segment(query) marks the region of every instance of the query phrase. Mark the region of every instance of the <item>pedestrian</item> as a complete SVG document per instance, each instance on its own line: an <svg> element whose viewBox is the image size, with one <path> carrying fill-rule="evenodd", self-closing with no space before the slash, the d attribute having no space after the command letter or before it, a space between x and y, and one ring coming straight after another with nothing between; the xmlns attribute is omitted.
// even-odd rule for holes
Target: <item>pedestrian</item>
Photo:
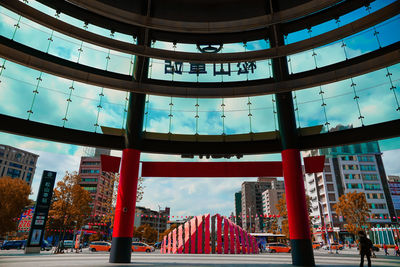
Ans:
<svg viewBox="0 0 400 267"><path fill-rule="evenodd" d="M399 246L396 244L395 249L395 256L400 256Z"/></svg>
<svg viewBox="0 0 400 267"><path fill-rule="evenodd" d="M387 255L389 255L388 250L388 248L386 244L383 244L383 248L385 253L385 257Z"/></svg>
<svg viewBox="0 0 400 267"><path fill-rule="evenodd" d="M371 267L371 254L372 246L372 241L366 237L366 235L364 231L359 231L359 239L360 257L361 255L360 263L360 267L363 267L364 265L364 256L366 256L367 257L368 267Z"/></svg>

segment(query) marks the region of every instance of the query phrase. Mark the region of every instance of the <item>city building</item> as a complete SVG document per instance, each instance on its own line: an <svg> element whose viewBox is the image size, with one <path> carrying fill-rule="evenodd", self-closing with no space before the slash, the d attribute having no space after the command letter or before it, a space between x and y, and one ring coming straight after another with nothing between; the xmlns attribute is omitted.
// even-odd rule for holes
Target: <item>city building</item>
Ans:
<svg viewBox="0 0 400 267"><path fill-rule="evenodd" d="M92 197L92 201L90 204L92 210L91 214L97 216L102 216L107 214L109 206L110 201L112 201L114 185L115 174L102 171L100 156L101 154L108 155L110 154L110 150L96 149L93 156L85 157L81 157L81 160L79 168L79 173L82 179L81 178L80 186L82 187L90 193Z"/></svg>
<svg viewBox="0 0 400 267"><path fill-rule="evenodd" d="M256 182L243 182L241 192L242 216L242 227L250 232L258 232L262 231L263 218L255 215L263 214L263 210L262 193L266 190L272 188L272 184L278 180L276 178L266 177L259 177Z"/></svg>
<svg viewBox="0 0 400 267"><path fill-rule="evenodd" d="M240 226L242 226L242 217L241 219L242 213L242 204L241 199L242 201L242 195L241 191L235 193L235 223Z"/></svg>
<svg viewBox="0 0 400 267"><path fill-rule="evenodd" d="M310 215L316 217L315 224L332 232L336 232L345 238L344 220L337 215L333 206L338 201L340 196L348 192L356 191L365 193L366 198L370 208L373 219L369 219L372 225L385 224L391 223L395 215L384 168L382 161L380 148L377 142L366 143L342 146L315 150L311 150L303 152L304 157L311 156L326 155L325 164L323 173L307 174L304 175L306 193L310 196L312 211ZM316 237L321 241L323 232L317 232ZM339 126L337 129L344 126Z"/></svg>
<svg viewBox="0 0 400 267"><path fill-rule="evenodd" d="M277 215L278 213L276 206L278 204L279 198L280 200L285 192L284 183L284 181L280 181L276 180L277 181L272 181L271 185L271 189L268 189L263 192L262 193L263 213L263 214L268 216L273 215Z"/></svg>
<svg viewBox="0 0 400 267"><path fill-rule="evenodd" d="M155 211L148 208L137 206L136 207L135 214L134 227L138 227L142 225L149 225L153 228L157 230L161 233L168 229L169 228L169 224L170 218L168 218L170 214L170 208L165 206L164 210Z"/></svg>
<svg viewBox="0 0 400 267"><path fill-rule="evenodd" d="M400 219L400 176L388 175L387 181L388 179L389 188L393 203L397 219Z"/></svg>
<svg viewBox="0 0 400 267"><path fill-rule="evenodd" d="M8 176L8 177L21 179L25 181L31 186L34 176L37 162L39 155L23 150L10 146L0 144L0 177Z"/></svg>

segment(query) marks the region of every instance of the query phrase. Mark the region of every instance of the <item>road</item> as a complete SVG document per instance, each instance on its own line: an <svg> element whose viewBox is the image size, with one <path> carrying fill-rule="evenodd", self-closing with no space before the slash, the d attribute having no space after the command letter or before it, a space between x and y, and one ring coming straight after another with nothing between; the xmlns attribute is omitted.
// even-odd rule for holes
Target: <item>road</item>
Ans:
<svg viewBox="0 0 400 267"><path fill-rule="evenodd" d="M153 253L132 253L132 264L108 264L109 253L105 252L97 252L93 253L84 248L83 253L69 253L55 255L50 252L44 252L39 255L26 255L21 251L16 250L0 251L0 267L17 266L29 267L50 266L169 266L252 266L256 265L263 266L291 266L291 255L286 253L270 254L266 253L255 255L207 255L185 254L178 255L166 254L162 255L157 251ZM315 251L315 258L317 266L359 266L359 257L356 250L342 250L339 254L329 254L325 251ZM380 251L375 259L373 259L373 266L383 266L387 267L394 266L400 266L400 257L384 256Z"/></svg>

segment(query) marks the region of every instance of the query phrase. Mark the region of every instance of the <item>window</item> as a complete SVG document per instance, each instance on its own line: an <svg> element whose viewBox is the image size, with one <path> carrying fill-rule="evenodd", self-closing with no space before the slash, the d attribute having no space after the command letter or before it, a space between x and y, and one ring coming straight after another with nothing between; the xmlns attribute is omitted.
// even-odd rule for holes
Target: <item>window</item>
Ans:
<svg viewBox="0 0 400 267"><path fill-rule="evenodd" d="M355 159L355 157L353 156L346 156L348 155L344 156L341 157L342 161L354 161Z"/></svg>
<svg viewBox="0 0 400 267"><path fill-rule="evenodd" d="M333 184L327 184L327 190L330 191L334 191L334 187Z"/></svg>
<svg viewBox="0 0 400 267"><path fill-rule="evenodd" d="M362 174L362 176L363 180L372 181L377 181L378 179L378 178L377 174Z"/></svg>
<svg viewBox="0 0 400 267"><path fill-rule="evenodd" d="M331 193L328 194L329 201L336 201L336 199L335 194Z"/></svg>
<svg viewBox="0 0 400 267"><path fill-rule="evenodd" d="M345 164L347 165L342 165L343 170L358 170L358 165L349 165Z"/></svg>
<svg viewBox="0 0 400 267"><path fill-rule="evenodd" d="M386 204L382 203L370 203L369 206L370 209L386 209Z"/></svg>
<svg viewBox="0 0 400 267"><path fill-rule="evenodd" d="M32 165L36 164L35 163L34 159L33 161L32 159L29 164Z"/></svg>
<svg viewBox="0 0 400 267"><path fill-rule="evenodd" d="M360 179L359 174L345 174L345 179Z"/></svg>
<svg viewBox="0 0 400 267"><path fill-rule="evenodd" d="M324 168L324 172L331 172L331 170L330 166L325 166Z"/></svg>
<svg viewBox="0 0 400 267"><path fill-rule="evenodd" d="M346 186L347 189L362 189L362 184L354 183L347 183Z"/></svg>
<svg viewBox="0 0 400 267"><path fill-rule="evenodd" d="M97 182L97 178L82 178L81 182Z"/></svg>
<svg viewBox="0 0 400 267"><path fill-rule="evenodd" d="M31 180L32 174L33 173L28 173L26 177L26 181L29 182Z"/></svg>
<svg viewBox="0 0 400 267"><path fill-rule="evenodd" d="M22 170L22 165L10 162L9 161L9 166L16 167L17 168L21 168Z"/></svg>
<svg viewBox="0 0 400 267"><path fill-rule="evenodd" d="M358 161L363 162L374 162L374 160L373 156L358 156Z"/></svg>
<svg viewBox="0 0 400 267"><path fill-rule="evenodd" d="M376 171L376 169L375 165L360 165L360 170L365 171Z"/></svg>
<svg viewBox="0 0 400 267"><path fill-rule="evenodd" d="M367 196L368 199L384 199L384 195L381 193L368 193Z"/></svg>
<svg viewBox="0 0 400 267"><path fill-rule="evenodd" d="M364 184L365 191L366 190L380 190L380 184Z"/></svg>
<svg viewBox="0 0 400 267"><path fill-rule="evenodd" d="M33 168L29 168L29 171L33 171Z"/></svg>
<svg viewBox="0 0 400 267"><path fill-rule="evenodd" d="M12 178L16 178L20 177L21 173L21 170L17 170L12 168L8 168L7 172L7 176L10 176Z"/></svg>
<svg viewBox="0 0 400 267"><path fill-rule="evenodd" d="M85 173L98 174L99 172L99 170L88 169L85 169L81 170L81 173Z"/></svg>
<svg viewBox="0 0 400 267"><path fill-rule="evenodd" d="M100 162L91 162L87 161L89 162L82 162L82 165L100 165Z"/></svg>
<svg viewBox="0 0 400 267"><path fill-rule="evenodd" d="M97 187L95 186L91 187L93 186L84 186L83 189L87 190L89 192L93 193L97 192Z"/></svg>
<svg viewBox="0 0 400 267"><path fill-rule="evenodd" d="M332 175L330 174L326 174L325 177L326 181L328 182L332 182Z"/></svg>

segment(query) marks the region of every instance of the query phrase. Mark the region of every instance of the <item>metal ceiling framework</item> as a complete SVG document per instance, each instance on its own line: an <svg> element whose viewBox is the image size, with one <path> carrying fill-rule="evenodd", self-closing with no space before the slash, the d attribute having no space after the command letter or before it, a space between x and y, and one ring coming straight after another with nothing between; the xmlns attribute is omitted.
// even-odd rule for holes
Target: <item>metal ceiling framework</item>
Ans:
<svg viewBox="0 0 400 267"><path fill-rule="evenodd" d="M357 33L399 14L400 0L369 15L339 28L303 41L287 45L275 45L270 49L241 53L202 54L168 51L148 47L151 40L157 40L203 44L215 44L227 42L242 42L273 37L277 29L283 34L311 27L350 12L371 2L366 0L342 1L302 1L296 6L284 1L287 8L271 14L268 8L262 10L265 14L250 14L237 8L228 9L234 13L222 13L220 18L212 20L205 14L196 21L188 21L171 11L178 0L167 0L171 5L171 10L159 11L154 5L161 5L159 0L145 1L135 1L135 7L124 9L119 2L114 5L108 0L89 1L71 0L38 0L43 4L88 23L115 31L140 37L139 45L133 45L87 32L58 20L16 1L0 0L0 4L19 14L47 27L78 39L107 48L139 56L140 78L102 70L69 61L35 49L0 36L0 56L22 65L72 80L114 89L134 92L138 96L145 93L170 96L211 98L216 97L236 97L288 92L325 84L360 75L395 64L400 62L400 41L388 46L345 61L301 73L289 75L278 80L272 78L252 81L217 83L196 83L159 81L146 78L149 57L154 58L208 63L223 62L234 62L275 58L284 56L318 47ZM230 140L226 139L214 141L191 141L168 134L157 140L151 138L151 133L145 133L131 144L142 152L184 154L229 154L249 154L274 153L283 151L279 133L275 133L274 138L256 139L249 133L246 141ZM120 135L100 134L66 128L8 116L0 114L0 130L5 132L71 144L119 149L127 148L127 139ZM322 133L310 133L298 136L299 149L308 149L334 146L400 136L400 119L372 125L334 132ZM229 5L237 0L222 0L220 5ZM211 4L212 0L204 0L204 8ZM143 107L143 97L135 100ZM259 4L266 1L254 0Z"/></svg>

